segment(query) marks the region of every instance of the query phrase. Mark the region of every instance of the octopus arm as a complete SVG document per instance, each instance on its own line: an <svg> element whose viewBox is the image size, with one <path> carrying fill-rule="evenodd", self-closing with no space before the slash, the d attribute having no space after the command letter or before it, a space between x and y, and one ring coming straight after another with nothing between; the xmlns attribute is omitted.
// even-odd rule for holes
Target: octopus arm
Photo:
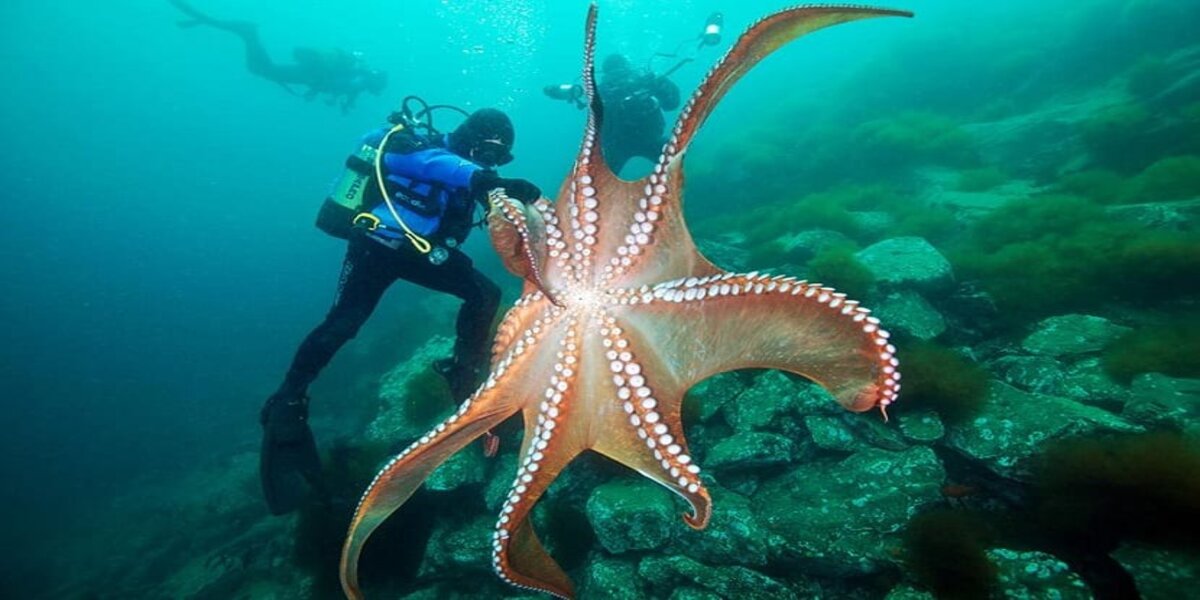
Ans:
<svg viewBox="0 0 1200 600"><path fill-rule="evenodd" d="M877 406L882 410L895 400L899 387L898 362L888 336L868 310L833 289L792 279L747 273L692 278L663 285L642 296L643 305L631 307L627 317L658 351L665 369L671 371L685 389L716 373L741 368L775 368L799 374L826 388L843 407L859 413Z"/></svg>
<svg viewBox="0 0 1200 600"><path fill-rule="evenodd" d="M340 569L343 589L349 599L360 600L362 595L357 578L357 563L365 542L378 526L405 502L436 468L452 455L515 412L516 408L510 403L496 402L485 394L476 396L464 403L462 408L386 464L369 486L358 505L343 547Z"/></svg>
<svg viewBox="0 0 1200 600"><path fill-rule="evenodd" d="M799 37L830 26L862 19L885 16L912 17L911 12L858 6L818 5L805 5L777 12L761 19L742 34L725 56L704 80L690 102L681 113L675 132L676 136L668 146L666 155L681 154L711 111L729 89L747 72L762 59L776 50Z"/></svg>
<svg viewBox="0 0 1200 600"><path fill-rule="evenodd" d="M575 408L566 402L553 419L537 409L527 409L525 415L525 438L520 466L502 507L493 540L493 567L502 578L513 585L543 592L562 598L574 598L572 581L545 549L539 539L529 518L535 504L556 479L560 473L583 449L580 427L574 425L570 414ZM559 425L548 431L545 425L551 421Z"/></svg>

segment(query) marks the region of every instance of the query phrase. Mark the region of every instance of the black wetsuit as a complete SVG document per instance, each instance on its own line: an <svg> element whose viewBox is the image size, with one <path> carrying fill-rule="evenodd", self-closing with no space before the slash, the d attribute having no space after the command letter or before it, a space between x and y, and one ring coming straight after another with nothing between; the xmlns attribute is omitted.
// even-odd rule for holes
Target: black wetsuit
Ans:
<svg viewBox="0 0 1200 600"><path fill-rule="evenodd" d="M351 235L333 306L322 323L302 342L280 391L287 396L302 395L340 348L354 336L373 311L387 288L399 278L436 291L449 293L463 300L457 319L452 372L447 373L456 400L466 396L474 388L478 374L486 367L489 329L499 305L500 291L497 285L473 267L472 259L456 247L468 237L474 213L469 180L482 168L447 149L443 138L414 140L405 134L392 139L383 157L386 176L397 196L398 210L407 215L408 224L435 240L452 240L446 261L435 265L428 254L419 253L405 237L376 189L369 188L367 201L385 228L372 233L357 230ZM428 213L425 221L398 200L422 197ZM377 131L365 136L364 141L377 145L383 131Z"/></svg>
<svg viewBox="0 0 1200 600"><path fill-rule="evenodd" d="M663 111L675 110L679 106L680 92L676 85L664 77L657 77L647 72L639 73L631 70L615 74L609 74L599 83L598 92L605 108L602 130L603 149L605 160L612 170L618 173L630 158L639 156L652 160L657 158L666 141L664 136L665 122Z"/></svg>
<svg viewBox="0 0 1200 600"><path fill-rule="evenodd" d="M316 327L300 345L281 389L304 392L342 346L353 337L367 320L390 285L400 278L437 291L451 294L464 301L457 316L455 354L458 361L477 369L486 364L486 351L489 328L499 306L500 288L474 267L471 258L458 249L451 249L447 261L436 266L406 242L393 249L357 230L351 236L338 284L338 290L332 307L321 324ZM457 396L464 395L461 390L455 390Z"/></svg>

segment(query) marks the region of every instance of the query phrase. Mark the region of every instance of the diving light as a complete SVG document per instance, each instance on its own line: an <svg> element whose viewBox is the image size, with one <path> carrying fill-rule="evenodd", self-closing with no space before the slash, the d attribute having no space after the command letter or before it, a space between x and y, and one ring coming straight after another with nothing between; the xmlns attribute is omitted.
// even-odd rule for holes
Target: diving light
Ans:
<svg viewBox="0 0 1200 600"><path fill-rule="evenodd" d="M719 12L714 12L707 19L702 33L700 37L700 42L701 46L709 46L719 44L721 37L721 30L723 26L723 15Z"/></svg>

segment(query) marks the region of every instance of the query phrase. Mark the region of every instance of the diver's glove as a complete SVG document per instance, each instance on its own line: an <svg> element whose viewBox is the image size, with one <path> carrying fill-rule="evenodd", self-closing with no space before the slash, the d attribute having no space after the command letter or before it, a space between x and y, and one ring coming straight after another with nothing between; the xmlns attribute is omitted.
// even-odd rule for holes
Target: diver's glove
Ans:
<svg viewBox="0 0 1200 600"><path fill-rule="evenodd" d="M502 178L495 171L487 170L479 170L472 175L469 184L471 196L484 204L487 202L486 194L491 190L502 187L508 196L527 204L535 201L541 197L541 189L527 180L516 178Z"/></svg>

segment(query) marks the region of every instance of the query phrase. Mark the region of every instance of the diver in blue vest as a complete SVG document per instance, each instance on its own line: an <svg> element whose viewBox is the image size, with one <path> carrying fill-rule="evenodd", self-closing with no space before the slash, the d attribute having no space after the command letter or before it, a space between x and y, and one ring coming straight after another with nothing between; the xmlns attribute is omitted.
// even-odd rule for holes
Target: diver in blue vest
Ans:
<svg viewBox="0 0 1200 600"><path fill-rule="evenodd" d="M232 33L241 39L245 48L247 69L253 74L276 83L292 94L301 95L309 101L323 94L328 95L328 104L339 104L344 114L352 108L358 95L365 91L378 96L387 86L387 76L385 72L367 67L359 53L351 53L339 48L325 50L303 47L293 49L293 63L280 63L272 60L259 38L256 24L247 21L219 20L199 11L182 0L168 0L172 4L190 18L178 24L183 27L207 26ZM306 86L306 90L301 94L292 89L293 85Z"/></svg>
<svg viewBox="0 0 1200 600"><path fill-rule="evenodd" d="M487 365L489 328L499 307L500 289L473 265L471 258L459 248L475 223L476 205L486 207L486 192L502 187L510 197L529 203L542 195L538 187L526 180L501 178L494 169L511 161L515 135L511 120L498 109L478 109L447 136L393 114L392 126L365 135L360 153L347 159L347 175L322 208L317 226L349 242L333 305L322 323L303 340L280 388L268 399L261 413L264 436L260 466L266 500L273 514L284 514L300 506L312 487L321 492L320 465L313 437L307 423L309 399L306 390L339 349L356 334L390 285L400 278L463 300L458 313L453 357L436 362L435 369L447 379L456 402L467 398L484 376Z"/></svg>

